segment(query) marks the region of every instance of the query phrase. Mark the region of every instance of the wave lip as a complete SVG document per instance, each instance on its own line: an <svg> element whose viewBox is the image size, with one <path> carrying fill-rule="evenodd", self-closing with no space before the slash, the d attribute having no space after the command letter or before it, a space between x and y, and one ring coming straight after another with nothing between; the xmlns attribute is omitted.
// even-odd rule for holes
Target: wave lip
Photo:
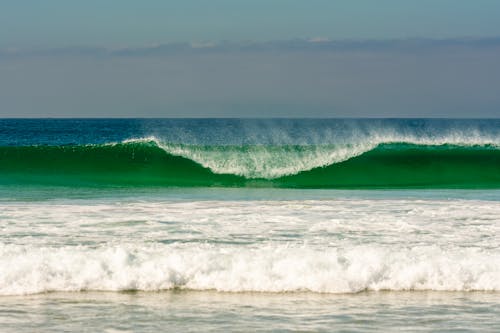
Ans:
<svg viewBox="0 0 500 333"><path fill-rule="evenodd" d="M335 144L306 144L284 145L225 145L219 146L174 144L163 141L153 136L142 138L125 140L124 143L147 143L156 145L170 154L186 158L199 164L217 174L232 174L251 179L273 179L296 174L314 169L328 166L342 162L361 155L382 146L393 145L408 145L433 147L438 146L443 146L459 148L488 147L496 149L500 149L500 142L490 137L485 137L477 133L470 133L467 138L461 133L454 133L443 136L431 137L421 137L413 135L386 134L382 135L375 133L366 138Z"/></svg>
<svg viewBox="0 0 500 333"><path fill-rule="evenodd" d="M130 244L92 248L84 247L42 248L14 245L0 245L0 264L3 272L0 276L0 295L17 295L59 291L116 291L129 290L154 291L174 289L203 290L213 290L227 292L295 292L304 291L320 293L355 293L363 291L399 291L422 290L451 291L500 291L500 253L468 248L443 249L433 246L394 249L376 245L351 247L342 249L315 249L306 247L266 246L258 248L243 248L210 246L188 247L160 245L134 245Z"/></svg>

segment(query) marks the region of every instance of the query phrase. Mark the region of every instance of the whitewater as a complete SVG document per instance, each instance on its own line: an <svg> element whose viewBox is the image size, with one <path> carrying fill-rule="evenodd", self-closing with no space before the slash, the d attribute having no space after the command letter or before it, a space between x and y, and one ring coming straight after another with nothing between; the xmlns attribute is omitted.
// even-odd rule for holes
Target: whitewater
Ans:
<svg viewBox="0 0 500 333"><path fill-rule="evenodd" d="M339 199L335 200L246 201L140 202L136 201L99 203L93 201L2 204L2 231L0 250L0 295L28 294L52 291L79 291L90 290L109 291L132 290L155 291L177 288L195 290L281 292L355 293L368 290L500 291L500 206L497 202L474 200L408 200Z"/></svg>
<svg viewBox="0 0 500 333"><path fill-rule="evenodd" d="M492 149L500 149L500 136L485 136L478 133L449 133L439 136L426 136L406 135L390 133L372 133L359 137L350 138L351 142L342 142L334 144L313 144L309 143L301 145L265 145L233 146L229 145L217 146L208 146L173 144L154 137L127 139L122 143L148 143L156 145L168 153L192 160L218 174L233 174L249 178L262 178L269 179L298 174L302 172L339 163L361 155L383 145L400 144L429 147L442 146L467 147L488 147Z"/></svg>

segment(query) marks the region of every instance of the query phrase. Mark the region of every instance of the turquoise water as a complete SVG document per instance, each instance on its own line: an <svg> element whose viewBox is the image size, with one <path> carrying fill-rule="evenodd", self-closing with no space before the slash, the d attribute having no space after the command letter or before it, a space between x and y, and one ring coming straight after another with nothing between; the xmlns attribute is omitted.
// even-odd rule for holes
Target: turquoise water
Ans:
<svg viewBox="0 0 500 333"><path fill-rule="evenodd" d="M121 186L128 187L253 187L358 189L369 188L464 188L493 189L500 188L500 124L498 120L287 120L130 120L35 120L0 120L0 185L56 185L76 188L88 186L97 187Z"/></svg>
<svg viewBox="0 0 500 333"><path fill-rule="evenodd" d="M499 327L500 256L499 121L490 120L133 120L0 120L0 331L12 332L97 331L117 332L170 330L177 331L401 331L411 324L411 330L434 331L497 331Z"/></svg>
<svg viewBox="0 0 500 333"><path fill-rule="evenodd" d="M154 141L132 141L119 144L55 146L9 146L0 148L0 184L11 185L32 185L41 184L77 187L91 186L96 187L109 186L186 187L333 188L349 188L353 189L378 188L500 188L500 149L492 143L470 145L465 143L461 145L440 144L432 145L399 143L377 144L372 149L353 146L339 147L335 145L299 145L271 146L267 145L221 146L163 145Z"/></svg>

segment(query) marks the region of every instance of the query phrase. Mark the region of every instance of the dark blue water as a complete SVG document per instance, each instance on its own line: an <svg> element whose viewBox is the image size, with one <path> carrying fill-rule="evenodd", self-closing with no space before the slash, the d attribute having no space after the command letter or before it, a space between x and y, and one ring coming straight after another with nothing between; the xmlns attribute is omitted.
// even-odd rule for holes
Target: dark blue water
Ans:
<svg viewBox="0 0 500 333"><path fill-rule="evenodd" d="M470 136L478 138L500 138L500 119L461 119L457 120L443 119L0 119L0 146L25 145L59 145L82 144L99 144L153 136L170 143L217 145L224 144L240 145L255 144L327 144L344 143L370 137L391 135L419 137L461 136L465 142Z"/></svg>

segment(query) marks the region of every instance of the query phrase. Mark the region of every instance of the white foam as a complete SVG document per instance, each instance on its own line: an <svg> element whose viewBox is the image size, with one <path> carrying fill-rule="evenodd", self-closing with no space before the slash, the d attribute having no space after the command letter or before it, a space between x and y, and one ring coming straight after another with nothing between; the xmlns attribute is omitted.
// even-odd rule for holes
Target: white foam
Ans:
<svg viewBox="0 0 500 333"><path fill-rule="evenodd" d="M328 145L295 147L251 146L244 150L234 147L208 147L177 145L159 143L160 147L171 154L188 158L198 163L216 173L223 174L233 174L243 176L247 178L265 178L270 179L293 174L341 162L362 154L376 147L370 144L364 145L354 145L336 146Z"/></svg>
<svg viewBox="0 0 500 333"><path fill-rule="evenodd" d="M497 201L390 199L352 199L281 201L198 201L192 202L155 200L117 201L87 200L44 202L0 202L2 229L0 236L0 295L37 293L51 291L106 290L159 290L175 288L239 292L244 291L276 292L299 291L350 293L366 290L500 290L500 206Z"/></svg>
<svg viewBox="0 0 500 333"><path fill-rule="evenodd" d="M381 144L400 143L435 146L446 144L460 146L483 146L487 145L500 147L500 138L486 137L476 130L468 133L452 132L436 136L419 136L412 134L402 134L387 130L382 133L375 131L371 133L352 138L352 142L341 142L337 144L308 144L300 146L280 146L250 145L244 150L236 146L206 146L173 144L164 142L154 137L135 139L135 141L146 142L153 142L170 154L184 157L194 161L218 174L231 174L243 176L247 178L265 178L270 179L284 176L297 174L301 172L342 162L374 149Z"/></svg>
<svg viewBox="0 0 500 333"><path fill-rule="evenodd" d="M132 245L101 246L97 248L85 247L40 248L15 245L0 245L0 295L28 294L52 291L72 291L91 290L106 291L135 290L154 291L174 288L234 292L254 291L259 292L282 292L305 291L328 293L353 293L365 290L379 290L500 291L500 252L496 250L459 249L445 250L438 247L411 247L355 246L347 248L327 248L320 250L307 247L270 246L254 248L201 245L194 246L130 244Z"/></svg>

